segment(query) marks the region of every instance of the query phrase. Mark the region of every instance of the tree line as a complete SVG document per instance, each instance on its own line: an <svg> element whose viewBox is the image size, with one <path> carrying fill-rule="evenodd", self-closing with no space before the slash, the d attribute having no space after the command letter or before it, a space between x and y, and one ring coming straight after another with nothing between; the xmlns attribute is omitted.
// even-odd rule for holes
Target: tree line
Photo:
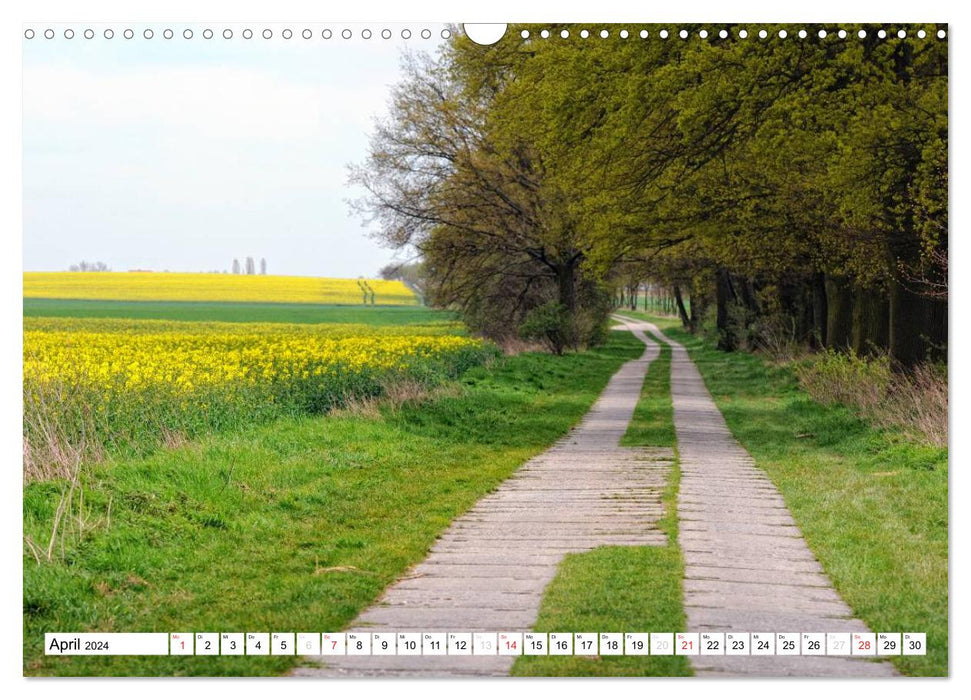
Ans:
<svg viewBox="0 0 971 700"><path fill-rule="evenodd" d="M90 262L83 260L79 263L70 265L67 271L74 272L107 272L111 271L108 265L102 261ZM231 266L232 274L242 274L253 275L257 274L256 263L253 257L247 257L245 260L245 267L240 265L239 259L234 258ZM259 264L259 275L267 275L267 262L265 258L261 258ZM220 274L219 270L211 270L210 274ZM228 274L228 270L222 270L221 274Z"/></svg>
<svg viewBox="0 0 971 700"><path fill-rule="evenodd" d="M232 274L242 274L253 275L257 274L255 260L251 257L246 257L245 262L245 267L242 267L238 259L234 258L231 267ZM259 265L259 275L267 275L267 262L265 258L261 258Z"/></svg>
<svg viewBox="0 0 971 700"><path fill-rule="evenodd" d="M69 272L106 272L110 271L110 267L103 261L97 261L91 262L83 260L79 263L70 265L68 269Z"/></svg>
<svg viewBox="0 0 971 700"><path fill-rule="evenodd" d="M686 328L712 327L723 350L756 346L779 333L813 346L888 354L904 365L944 355L947 338L947 45L930 25L896 27L882 39L875 25L844 26L846 37L811 26L761 25L743 40L737 27L684 26L690 37L660 39L654 26L647 39L612 36L608 41L578 38L583 27L595 35L602 27L553 26L548 40L526 25L511 26L504 39L490 47L476 45L457 31L436 56L410 55L403 62L403 80L393 89L389 116L375 125L366 159L352 168L352 179L368 193L355 207L376 224L383 242L420 253L424 295L431 303L458 309L472 328L497 340L521 334L542 337L557 351L600 341L618 296L626 298L645 281L665 287Z"/></svg>

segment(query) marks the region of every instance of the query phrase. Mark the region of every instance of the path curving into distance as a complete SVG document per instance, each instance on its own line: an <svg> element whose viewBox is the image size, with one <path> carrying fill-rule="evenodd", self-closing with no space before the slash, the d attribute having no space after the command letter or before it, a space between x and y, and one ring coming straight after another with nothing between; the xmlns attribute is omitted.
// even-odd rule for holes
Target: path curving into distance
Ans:
<svg viewBox="0 0 971 700"><path fill-rule="evenodd" d="M632 416L650 363L659 355L658 345L643 333L643 323L626 321L622 324L646 345L641 358L623 364L578 426L545 452L531 460L458 519L434 543L427 558L391 587L351 625L350 631L440 632L447 631L529 631L535 625L544 591L566 553L587 551L602 545L665 546L667 536L655 526L663 512L661 494L674 457L669 449L619 447ZM514 656L400 656L323 656L318 665L294 669L294 676L447 676L508 675Z"/></svg>
<svg viewBox="0 0 971 700"><path fill-rule="evenodd" d="M665 336L652 323L643 326L672 347L671 386L681 477L678 501L679 541L685 562L684 600L688 632L870 632L840 597L808 547L776 487L732 435L685 348ZM855 657L821 656L694 656L689 658L697 675L798 676L852 676L881 677L897 675L892 663Z"/></svg>
<svg viewBox="0 0 971 700"><path fill-rule="evenodd" d="M678 502L679 542L685 561L684 602L689 632L869 632L840 597L805 542L779 491L732 435L686 350L649 323L620 318L622 324L646 345L644 354L620 368L581 423L550 449L530 461L462 516L436 541L426 559L390 588L352 624L350 631L529 631L536 622L542 595L564 555L604 545L665 545L665 535L655 526L662 513L661 493L672 462L670 450L619 447L634 411L649 364L660 352L645 330L672 347L671 388L681 473ZM294 676L450 676L507 675L515 657L483 656L325 656L319 665L294 669ZM750 676L841 676L884 677L897 675L890 661L838 656L689 656L697 675Z"/></svg>

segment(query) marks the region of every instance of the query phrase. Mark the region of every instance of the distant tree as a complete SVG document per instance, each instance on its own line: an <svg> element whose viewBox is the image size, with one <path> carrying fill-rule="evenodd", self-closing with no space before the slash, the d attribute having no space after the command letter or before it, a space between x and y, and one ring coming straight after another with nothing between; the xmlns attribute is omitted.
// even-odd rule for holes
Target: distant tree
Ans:
<svg viewBox="0 0 971 700"><path fill-rule="evenodd" d="M255 262L252 257L248 256L245 262L245 271L247 275L255 275Z"/></svg>
<svg viewBox="0 0 971 700"><path fill-rule="evenodd" d="M69 266L69 271L74 272L104 272L111 271L107 264L101 261L89 262L82 260L80 263Z"/></svg>
<svg viewBox="0 0 971 700"><path fill-rule="evenodd" d="M232 273L235 274L240 274L241 272L241 268L238 259L233 258L232 269Z"/></svg>
<svg viewBox="0 0 971 700"><path fill-rule="evenodd" d="M260 274L262 275L266 275L267 273L267 262L265 258L261 258L260 265Z"/></svg>
<svg viewBox="0 0 971 700"><path fill-rule="evenodd" d="M388 264L379 269L378 275L381 279L388 280L399 280L402 263L388 263Z"/></svg>
<svg viewBox="0 0 971 700"><path fill-rule="evenodd" d="M401 281L419 296L423 304L428 286L428 281L423 261L419 260L414 262L392 262L382 267L378 273L378 277L387 280Z"/></svg>
<svg viewBox="0 0 971 700"><path fill-rule="evenodd" d="M359 287L361 290L363 297L362 303L367 306L369 299L369 295L371 295L371 302L373 305L373 295L371 291L370 287L367 281L362 278L358 278L357 282Z"/></svg>

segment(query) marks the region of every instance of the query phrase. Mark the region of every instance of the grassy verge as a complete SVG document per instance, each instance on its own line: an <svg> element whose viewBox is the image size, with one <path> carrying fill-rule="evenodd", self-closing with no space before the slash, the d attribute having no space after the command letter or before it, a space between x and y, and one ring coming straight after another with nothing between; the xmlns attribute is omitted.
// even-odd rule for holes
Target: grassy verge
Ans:
<svg viewBox="0 0 971 700"><path fill-rule="evenodd" d="M621 444L625 446L652 446L676 448L676 442L670 386L671 350L667 344L660 344L660 355L651 365L631 422Z"/></svg>
<svg viewBox="0 0 971 700"><path fill-rule="evenodd" d="M395 578L426 554L435 537L460 513L572 426L586 411L620 364L640 353L642 345L627 333L615 333L603 349L561 357L528 353L468 371L460 381L462 391L385 411L378 418L347 416L287 419L242 433L219 435L139 460L109 463L83 473L84 506L73 510L53 562L38 563L24 554L24 673L31 675L263 675L283 673L296 661L286 658L44 657L44 631L313 631L342 629ZM24 495L24 530L38 541L47 542L63 484L53 482L28 485ZM87 523L84 534L78 532L79 514Z"/></svg>
<svg viewBox="0 0 971 700"><path fill-rule="evenodd" d="M909 675L947 675L948 617L948 450L930 446L893 432L872 427L841 406L822 406L800 389L791 367L771 365L753 354L720 352L705 340L685 334L676 320L652 318L662 330L687 348L733 433L779 488L808 543L842 597L872 630L927 632L928 655L893 657L898 669Z"/></svg>
<svg viewBox="0 0 971 700"><path fill-rule="evenodd" d="M23 303L23 315L45 317L153 319L193 321L305 323L364 323L372 325L422 324L454 319L454 314L416 306L392 306L328 305L285 303L121 301L24 298Z"/></svg>
<svg viewBox="0 0 971 700"><path fill-rule="evenodd" d="M663 495L665 514L659 525L667 535L668 543L665 547L601 547L587 553L567 555L544 595L536 630L545 632L580 631L660 632L685 629L682 594L683 562L677 543L676 501L680 473L675 462ZM516 660L512 674L519 676L682 676L692 674L685 656L525 656ZM663 345L660 357L652 363L635 414L623 441L623 445L676 447L670 393L670 349Z"/></svg>

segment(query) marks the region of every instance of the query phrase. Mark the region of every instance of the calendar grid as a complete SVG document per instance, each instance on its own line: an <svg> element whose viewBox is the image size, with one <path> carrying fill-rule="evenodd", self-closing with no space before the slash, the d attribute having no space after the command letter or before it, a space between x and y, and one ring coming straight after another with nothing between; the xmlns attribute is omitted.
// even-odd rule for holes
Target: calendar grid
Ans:
<svg viewBox="0 0 971 700"><path fill-rule="evenodd" d="M870 656L926 655L926 633L901 632L708 632L397 632L393 631L351 632L183 632L161 633L46 633L45 653L49 655L270 656L523 656L550 655L611 656L655 655L660 656Z"/></svg>

